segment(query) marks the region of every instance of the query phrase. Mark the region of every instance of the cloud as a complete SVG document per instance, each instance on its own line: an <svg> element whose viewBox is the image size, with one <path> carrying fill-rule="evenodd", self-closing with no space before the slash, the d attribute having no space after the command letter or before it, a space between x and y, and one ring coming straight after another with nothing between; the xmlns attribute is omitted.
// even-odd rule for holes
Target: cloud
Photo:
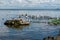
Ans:
<svg viewBox="0 0 60 40"><path fill-rule="evenodd" d="M0 0L0 8L8 8L6 9L10 8L14 8L15 9L16 8L21 9L28 8L26 9L31 8L37 8L42 7L48 5L49 6L56 4L60 4L60 1L58 0ZM50 4L51 5L49 5L49 4Z"/></svg>
<svg viewBox="0 0 60 40"><path fill-rule="evenodd" d="M2 6L6 4L5 1L0 1L0 6Z"/></svg>

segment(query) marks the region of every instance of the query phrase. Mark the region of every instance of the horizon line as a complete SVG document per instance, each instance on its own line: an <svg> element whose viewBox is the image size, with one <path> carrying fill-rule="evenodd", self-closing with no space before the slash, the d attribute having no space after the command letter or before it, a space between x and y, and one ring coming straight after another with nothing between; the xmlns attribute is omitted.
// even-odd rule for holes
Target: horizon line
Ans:
<svg viewBox="0 0 60 40"><path fill-rule="evenodd" d="M60 10L60 9L0 9L1 10Z"/></svg>

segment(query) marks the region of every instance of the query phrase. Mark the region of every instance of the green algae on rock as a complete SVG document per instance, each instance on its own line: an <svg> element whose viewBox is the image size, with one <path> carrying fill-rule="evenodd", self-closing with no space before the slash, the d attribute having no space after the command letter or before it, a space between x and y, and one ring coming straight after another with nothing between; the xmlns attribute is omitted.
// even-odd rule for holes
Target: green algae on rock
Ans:
<svg viewBox="0 0 60 40"><path fill-rule="evenodd" d="M49 19L49 20L48 24L55 25L60 25L60 19Z"/></svg>

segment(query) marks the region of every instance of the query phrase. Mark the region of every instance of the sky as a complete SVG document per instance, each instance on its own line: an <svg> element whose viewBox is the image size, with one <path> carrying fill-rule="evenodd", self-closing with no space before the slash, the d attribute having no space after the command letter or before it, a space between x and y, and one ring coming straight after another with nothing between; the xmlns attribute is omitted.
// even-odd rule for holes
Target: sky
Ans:
<svg viewBox="0 0 60 40"><path fill-rule="evenodd" d="M60 0L0 0L0 9L55 9L60 8Z"/></svg>

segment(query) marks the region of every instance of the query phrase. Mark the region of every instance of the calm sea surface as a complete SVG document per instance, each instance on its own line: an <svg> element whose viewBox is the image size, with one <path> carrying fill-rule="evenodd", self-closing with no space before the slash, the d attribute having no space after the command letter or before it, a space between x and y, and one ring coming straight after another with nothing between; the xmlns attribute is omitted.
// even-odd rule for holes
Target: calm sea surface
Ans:
<svg viewBox="0 0 60 40"><path fill-rule="evenodd" d="M16 18L19 16L17 15L24 14L33 15L37 15L48 16L55 17L59 16L60 18L60 10L0 10L0 40L43 40L44 36L45 37L51 36L56 37L59 33L60 35L59 30L60 32L59 28L60 30L60 26L51 26L45 23L30 23L30 25L28 26L20 26L20 28L9 27L5 25L4 24L4 23L7 19ZM17 25L17 27L18 27L18 26Z"/></svg>

